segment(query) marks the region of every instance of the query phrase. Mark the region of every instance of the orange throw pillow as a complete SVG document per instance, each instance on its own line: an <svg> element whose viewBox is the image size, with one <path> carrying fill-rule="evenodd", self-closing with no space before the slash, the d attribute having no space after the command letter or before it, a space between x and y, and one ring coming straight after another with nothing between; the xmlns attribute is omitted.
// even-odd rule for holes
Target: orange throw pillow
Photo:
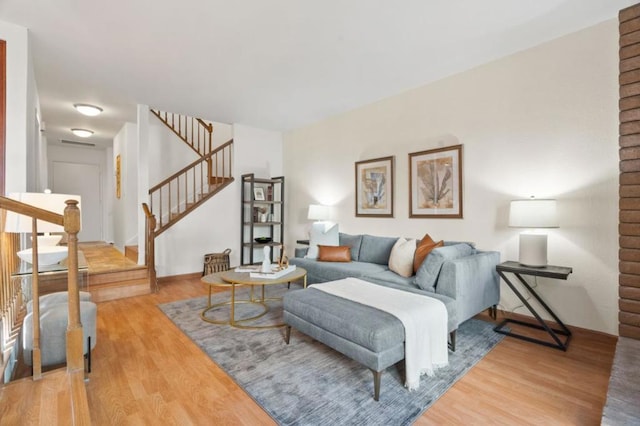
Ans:
<svg viewBox="0 0 640 426"><path fill-rule="evenodd" d="M318 245L318 256L317 260L327 262L351 262L351 257L350 246L332 246Z"/></svg>
<svg viewBox="0 0 640 426"><path fill-rule="evenodd" d="M425 234L425 235L416 248L414 256L414 261L413 265L414 273L415 274L425 259L434 248L445 246L443 240L435 243L429 235L430 234Z"/></svg>

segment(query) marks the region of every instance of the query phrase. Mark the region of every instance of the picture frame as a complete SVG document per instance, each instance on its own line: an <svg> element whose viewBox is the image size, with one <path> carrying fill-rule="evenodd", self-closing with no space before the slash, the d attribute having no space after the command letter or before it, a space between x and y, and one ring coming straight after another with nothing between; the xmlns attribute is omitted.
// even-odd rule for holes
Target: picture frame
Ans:
<svg viewBox="0 0 640 426"><path fill-rule="evenodd" d="M256 187L253 189L254 199L256 201L265 201L265 195L264 188L260 187Z"/></svg>
<svg viewBox="0 0 640 426"><path fill-rule="evenodd" d="M463 186L462 173L463 163L462 158L463 148L462 144L446 147L417 152L409 154L409 218L463 218Z"/></svg>
<svg viewBox="0 0 640 426"><path fill-rule="evenodd" d="M356 217L393 217L394 185L394 156L391 156L361 161L355 163L355 187L356 185L355 214Z"/></svg>
<svg viewBox="0 0 640 426"><path fill-rule="evenodd" d="M115 169L116 179L116 198L119 199L121 198L121 156L119 153L116 157L116 165Z"/></svg>

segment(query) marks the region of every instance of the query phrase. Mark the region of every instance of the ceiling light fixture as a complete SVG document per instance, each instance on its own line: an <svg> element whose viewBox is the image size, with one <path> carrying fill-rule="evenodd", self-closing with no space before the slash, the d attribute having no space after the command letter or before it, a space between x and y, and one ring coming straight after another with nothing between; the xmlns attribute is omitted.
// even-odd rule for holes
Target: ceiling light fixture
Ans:
<svg viewBox="0 0 640 426"><path fill-rule="evenodd" d="M78 104L74 104L74 108L79 112L87 116L96 116L100 114L103 110L102 108L92 105L88 104L84 104L76 103Z"/></svg>
<svg viewBox="0 0 640 426"><path fill-rule="evenodd" d="M74 135L79 136L77 137L87 138L93 135L94 132L90 130L84 129L74 128L70 130L72 131Z"/></svg>

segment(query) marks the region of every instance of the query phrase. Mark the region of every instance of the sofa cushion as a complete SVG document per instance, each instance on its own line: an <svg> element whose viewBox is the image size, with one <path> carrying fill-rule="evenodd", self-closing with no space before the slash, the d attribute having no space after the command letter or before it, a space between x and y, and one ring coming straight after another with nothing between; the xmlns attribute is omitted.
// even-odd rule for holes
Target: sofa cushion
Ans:
<svg viewBox="0 0 640 426"><path fill-rule="evenodd" d="M376 275L389 269L385 266L372 263L354 262L319 262L315 260L304 258L291 258L290 263L303 268L307 270L309 284L336 280L348 277L361 277L367 275Z"/></svg>
<svg viewBox="0 0 640 426"><path fill-rule="evenodd" d="M324 262L351 262L351 254L349 246L332 246L318 245L318 256L317 260Z"/></svg>
<svg viewBox="0 0 640 426"><path fill-rule="evenodd" d="M388 263L392 248L398 238L390 237L383 237L367 235L366 234L362 236L362 242L358 259L361 262L367 262L382 265L388 265Z"/></svg>
<svg viewBox="0 0 640 426"><path fill-rule="evenodd" d="M339 246L339 233L337 224L327 228L326 224L322 222L312 224L310 235L309 249L305 257L311 259L316 259L318 255L318 245Z"/></svg>
<svg viewBox="0 0 640 426"><path fill-rule="evenodd" d="M428 291L434 292L438 276L442 266L445 261L459 258L471 255L475 253L475 249L468 244L458 244L441 247L433 249L422 264L418 270L415 277L415 283L421 288Z"/></svg>
<svg viewBox="0 0 640 426"><path fill-rule="evenodd" d="M416 248L413 263L413 273L415 274L424 261L428 255L434 248L443 246L444 242L441 240L438 242L433 241L429 234L425 234L425 236L419 242Z"/></svg>
<svg viewBox="0 0 640 426"><path fill-rule="evenodd" d="M359 261L359 254L361 246L362 240L362 235L352 235L343 233L339 233L339 246L349 246L351 253L351 261Z"/></svg>
<svg viewBox="0 0 640 426"><path fill-rule="evenodd" d="M388 263L389 265L389 269L403 277L409 277L414 274L413 265L414 256L416 249L416 239L409 239L399 238L392 248Z"/></svg>
<svg viewBox="0 0 640 426"><path fill-rule="evenodd" d="M378 284L385 286L389 283L393 283L404 288L405 287L411 287L416 289L420 289L423 294L427 293L415 284L413 276L409 277L403 277L394 272L390 270L385 270L387 271L378 272L374 274L366 275L359 278L373 283Z"/></svg>

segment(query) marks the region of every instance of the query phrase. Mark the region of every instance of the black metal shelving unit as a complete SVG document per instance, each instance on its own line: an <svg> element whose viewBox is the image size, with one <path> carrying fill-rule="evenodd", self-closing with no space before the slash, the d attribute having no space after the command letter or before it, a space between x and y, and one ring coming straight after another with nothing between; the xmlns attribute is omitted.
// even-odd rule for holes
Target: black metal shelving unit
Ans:
<svg viewBox="0 0 640 426"><path fill-rule="evenodd" d="M285 177L258 178L252 173L242 175L241 194L241 248L240 261L241 265L246 265L260 263L263 259L262 250L264 246L271 246L270 261L279 257L284 238L284 187ZM259 243L254 240L258 237L272 238L269 243ZM264 200L256 198L256 190L264 195ZM279 256L274 256L275 251Z"/></svg>

